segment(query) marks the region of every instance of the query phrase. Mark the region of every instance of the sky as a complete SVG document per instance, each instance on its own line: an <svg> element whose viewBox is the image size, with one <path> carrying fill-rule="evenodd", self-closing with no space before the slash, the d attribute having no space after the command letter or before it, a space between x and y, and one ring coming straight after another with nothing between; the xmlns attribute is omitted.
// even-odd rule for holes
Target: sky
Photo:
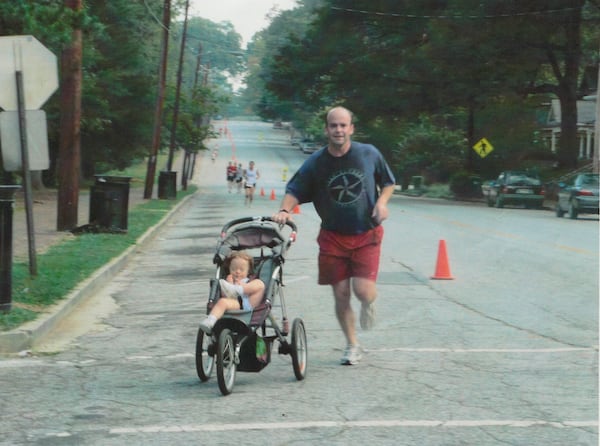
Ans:
<svg viewBox="0 0 600 446"><path fill-rule="evenodd" d="M268 26L268 22L265 17L275 5L281 10L294 9L297 5L295 0L190 0L189 16L199 16L210 20L214 22L230 21L236 30L243 38L242 46L245 47L255 33Z"/></svg>

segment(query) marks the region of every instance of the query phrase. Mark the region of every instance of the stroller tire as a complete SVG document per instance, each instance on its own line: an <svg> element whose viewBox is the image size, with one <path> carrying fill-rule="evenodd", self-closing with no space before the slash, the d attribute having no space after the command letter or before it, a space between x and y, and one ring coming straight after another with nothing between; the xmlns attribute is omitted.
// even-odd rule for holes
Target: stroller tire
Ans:
<svg viewBox="0 0 600 446"><path fill-rule="evenodd" d="M306 377L307 359L307 344L306 333L303 321L299 318L297 318L293 321L291 333L291 349L292 363L295 376L298 380L302 380Z"/></svg>
<svg viewBox="0 0 600 446"><path fill-rule="evenodd" d="M225 328L220 333L218 338L217 359L217 376L219 388L223 395L229 395L232 391L234 386L237 367L235 355L235 345L233 336L230 329Z"/></svg>
<svg viewBox="0 0 600 446"><path fill-rule="evenodd" d="M208 350L212 341L211 336L205 334L203 330L199 329L197 334L196 345L195 359L197 375L202 382L206 382L211 376L214 364L214 356L209 355Z"/></svg>

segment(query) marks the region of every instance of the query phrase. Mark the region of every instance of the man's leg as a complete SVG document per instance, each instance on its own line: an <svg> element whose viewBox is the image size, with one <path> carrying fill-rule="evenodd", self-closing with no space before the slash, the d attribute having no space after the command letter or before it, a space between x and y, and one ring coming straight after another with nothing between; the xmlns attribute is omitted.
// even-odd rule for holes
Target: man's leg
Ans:
<svg viewBox="0 0 600 446"><path fill-rule="evenodd" d="M353 278L352 287L355 295L361 303L361 312L360 319L361 327L366 330L371 329L375 322L375 309L374 302L377 296L376 282L372 280L364 278Z"/></svg>
<svg viewBox="0 0 600 446"><path fill-rule="evenodd" d="M346 338L348 344L356 345L358 344L356 336L355 321L355 317L351 305L350 279L345 279L333 285L332 286L335 302L335 309L337 318L341 328Z"/></svg>
<svg viewBox="0 0 600 446"><path fill-rule="evenodd" d="M374 302L377 296L376 283L369 279L355 277L353 280L353 289L354 293L359 300L363 303L369 304Z"/></svg>

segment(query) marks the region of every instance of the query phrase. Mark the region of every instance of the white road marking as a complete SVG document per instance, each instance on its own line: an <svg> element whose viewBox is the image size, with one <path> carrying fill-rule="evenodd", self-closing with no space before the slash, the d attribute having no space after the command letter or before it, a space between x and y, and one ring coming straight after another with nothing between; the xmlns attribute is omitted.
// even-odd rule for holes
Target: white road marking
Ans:
<svg viewBox="0 0 600 446"><path fill-rule="evenodd" d="M362 349L366 352L397 352L420 353L496 353L567 353L584 351L597 352L599 348L583 347L565 347L563 348L491 348L474 348L470 349L460 348L392 348L370 349Z"/></svg>
<svg viewBox="0 0 600 446"><path fill-rule="evenodd" d="M589 352L592 353L598 353L598 347L575 347L553 348L476 348L469 349L463 348L441 348L429 347L419 348L399 347L397 348L363 349L364 353L388 353L392 352L409 353L448 353L467 354L471 353L475 354L480 353L515 354L543 354ZM58 361L54 362L50 360L34 358L26 358L24 359L12 359L0 360L0 369L5 368L13 368L61 366L80 366L93 364L97 360L85 360L77 362L65 361ZM124 358L128 361L142 361L162 359L170 359L183 360L195 357L195 353L178 353L164 356L134 355Z"/></svg>
<svg viewBox="0 0 600 446"><path fill-rule="evenodd" d="M186 425L152 425L136 427L126 427L109 429L109 434L120 435L143 433L183 432L214 432L256 430L267 430L271 431L316 428L374 428L413 427L446 428L470 428L493 427L527 428L534 426L546 426L556 428L593 428L598 427L598 420L580 420L558 421L532 420L395 420L335 421L314 421L267 423L212 424Z"/></svg>

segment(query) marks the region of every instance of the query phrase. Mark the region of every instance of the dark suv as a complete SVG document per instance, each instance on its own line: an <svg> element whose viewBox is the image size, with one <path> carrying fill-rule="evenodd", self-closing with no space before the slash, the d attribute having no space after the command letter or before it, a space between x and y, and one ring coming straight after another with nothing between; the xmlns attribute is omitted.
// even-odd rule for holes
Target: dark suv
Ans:
<svg viewBox="0 0 600 446"><path fill-rule="evenodd" d="M490 182L484 190L483 190L488 206L500 208L507 204L514 205L523 205L527 208L541 209L543 205L545 191L540 179L538 177L523 171L506 171L501 173L495 181Z"/></svg>

